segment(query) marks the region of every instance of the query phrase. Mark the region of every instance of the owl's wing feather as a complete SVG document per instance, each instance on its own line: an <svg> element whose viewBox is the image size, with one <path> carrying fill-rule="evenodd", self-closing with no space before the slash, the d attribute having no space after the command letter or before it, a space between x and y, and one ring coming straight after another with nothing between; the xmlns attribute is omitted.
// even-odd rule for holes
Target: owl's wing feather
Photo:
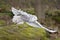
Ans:
<svg viewBox="0 0 60 40"><path fill-rule="evenodd" d="M46 30L47 31L53 33L58 31L56 30L51 30L43 26L37 21L34 22L40 26L38 27L40 27Z"/></svg>
<svg viewBox="0 0 60 40"><path fill-rule="evenodd" d="M33 27L40 28L39 25L35 24L37 23L31 22L26 22L27 24Z"/></svg>
<svg viewBox="0 0 60 40"><path fill-rule="evenodd" d="M18 10L13 7L11 8L14 15L16 15L20 14Z"/></svg>

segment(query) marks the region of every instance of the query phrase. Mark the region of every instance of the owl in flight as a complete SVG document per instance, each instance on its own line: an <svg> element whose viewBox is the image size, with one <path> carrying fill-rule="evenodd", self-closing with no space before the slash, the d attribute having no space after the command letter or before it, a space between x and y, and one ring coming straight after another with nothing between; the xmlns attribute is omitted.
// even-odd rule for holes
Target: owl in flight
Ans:
<svg viewBox="0 0 60 40"><path fill-rule="evenodd" d="M31 14L27 14L29 13L22 11L20 8L19 10L14 8L15 7L10 8L12 9L12 12L14 15L12 19L12 23L13 22L17 24L24 24L25 21L28 25L29 25L33 27L42 28L46 30L47 31L53 33L58 31L56 30L51 30L47 28L40 24L37 20L38 20L37 16Z"/></svg>

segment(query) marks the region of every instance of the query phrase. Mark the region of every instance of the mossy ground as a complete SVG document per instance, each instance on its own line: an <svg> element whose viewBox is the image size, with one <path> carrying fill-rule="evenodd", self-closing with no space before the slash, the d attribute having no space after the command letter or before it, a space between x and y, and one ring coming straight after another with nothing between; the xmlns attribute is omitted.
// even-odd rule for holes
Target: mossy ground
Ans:
<svg viewBox="0 0 60 40"><path fill-rule="evenodd" d="M14 24L1 27L0 28L0 40L41 40L39 39L44 40L48 40L47 35L45 30L41 28L35 28L30 26L25 23L25 24L18 25Z"/></svg>

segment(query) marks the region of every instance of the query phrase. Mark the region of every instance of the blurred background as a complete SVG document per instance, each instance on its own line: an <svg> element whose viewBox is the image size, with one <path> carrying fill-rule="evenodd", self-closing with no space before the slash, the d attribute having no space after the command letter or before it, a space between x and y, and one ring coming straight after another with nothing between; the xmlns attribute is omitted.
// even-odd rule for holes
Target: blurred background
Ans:
<svg viewBox="0 0 60 40"><path fill-rule="evenodd" d="M0 0L0 40L60 40L60 0ZM15 7L17 9L21 9L26 12L30 14L35 15L38 17L38 21L44 26L50 29L54 29L59 31L56 33L52 33L52 34L47 32L43 29L39 28L41 29L37 28L34 28L26 24L26 23L22 25L17 25L11 21L13 17L13 14L11 10L11 7ZM48 34L48 35L47 36L47 34Z"/></svg>

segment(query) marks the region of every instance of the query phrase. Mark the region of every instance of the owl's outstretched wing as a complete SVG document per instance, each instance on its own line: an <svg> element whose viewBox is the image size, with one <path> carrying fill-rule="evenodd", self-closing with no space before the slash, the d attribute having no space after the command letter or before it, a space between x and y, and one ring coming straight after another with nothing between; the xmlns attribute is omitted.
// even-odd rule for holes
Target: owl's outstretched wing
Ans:
<svg viewBox="0 0 60 40"><path fill-rule="evenodd" d="M14 15L16 15L20 14L18 10L13 7L11 8Z"/></svg>
<svg viewBox="0 0 60 40"><path fill-rule="evenodd" d="M26 22L27 24L33 27L40 28L39 25L35 24L37 23L31 22Z"/></svg>
<svg viewBox="0 0 60 40"><path fill-rule="evenodd" d="M58 31L56 30L51 30L43 26L37 21L34 22L39 25L39 26L47 31L53 33Z"/></svg>
<svg viewBox="0 0 60 40"><path fill-rule="evenodd" d="M20 9L18 10L13 7L11 8L14 15L24 15L29 16L27 12L25 12Z"/></svg>
<svg viewBox="0 0 60 40"><path fill-rule="evenodd" d="M51 30L42 26L39 22L35 21L36 22L27 22L27 24L34 27L46 29L45 30L52 33L57 32L57 30Z"/></svg>

